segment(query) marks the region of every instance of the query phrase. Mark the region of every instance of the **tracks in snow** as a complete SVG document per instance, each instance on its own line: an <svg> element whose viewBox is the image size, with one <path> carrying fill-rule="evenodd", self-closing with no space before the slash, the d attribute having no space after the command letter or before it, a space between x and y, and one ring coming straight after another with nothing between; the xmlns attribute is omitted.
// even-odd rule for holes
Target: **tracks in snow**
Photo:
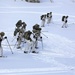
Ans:
<svg viewBox="0 0 75 75"><path fill-rule="evenodd" d="M21 73L27 74L31 74L29 75L34 74L42 74L55 73L67 72L70 71L68 72L73 71L69 68L63 68L57 67L53 67L51 68L31 68L19 69L0 69L0 74L2 75L3 74L7 75L5 74L11 74L9 75L14 74L23 74Z"/></svg>

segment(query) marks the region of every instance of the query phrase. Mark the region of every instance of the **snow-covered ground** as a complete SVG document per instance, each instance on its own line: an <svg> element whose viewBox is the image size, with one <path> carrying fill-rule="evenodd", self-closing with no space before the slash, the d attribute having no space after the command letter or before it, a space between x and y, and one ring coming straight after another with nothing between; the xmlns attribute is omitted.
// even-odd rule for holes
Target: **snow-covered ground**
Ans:
<svg viewBox="0 0 75 75"><path fill-rule="evenodd" d="M0 58L0 75L75 75L75 3L70 0L54 0L54 2L52 3L49 2L49 0L41 0L41 3L28 3L24 1L18 0L16 2L13 0L0 0L0 32L3 31L6 33L6 37L7 36L13 52L15 53L13 54L12 54L10 49L9 46L5 46L8 45L8 44L6 40L4 40L2 44L4 53L4 56L8 56L5 58ZM23 52L24 46L21 51L17 49L14 46L16 42L16 40L12 41L14 37L13 38L13 34L15 27L16 22L21 19L23 21L27 23L27 30L32 30L32 26L36 24L36 23L41 25L40 15L45 14L49 12L53 12L53 23L52 23L49 25L45 24L45 27L42 28L42 32L41 34L43 38L43 44L40 42L39 43L39 50L38 48L39 53L37 54L28 53L30 54L24 54ZM68 28L61 28L62 25L61 18L63 15L67 15L69 16L68 23ZM41 47L43 46L43 48Z"/></svg>

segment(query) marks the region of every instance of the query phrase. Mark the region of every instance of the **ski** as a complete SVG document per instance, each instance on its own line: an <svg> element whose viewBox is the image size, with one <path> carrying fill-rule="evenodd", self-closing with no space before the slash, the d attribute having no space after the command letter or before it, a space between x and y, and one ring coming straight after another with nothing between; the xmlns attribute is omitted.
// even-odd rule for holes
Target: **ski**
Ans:
<svg viewBox="0 0 75 75"><path fill-rule="evenodd" d="M41 31L44 32L49 32L47 31Z"/></svg>

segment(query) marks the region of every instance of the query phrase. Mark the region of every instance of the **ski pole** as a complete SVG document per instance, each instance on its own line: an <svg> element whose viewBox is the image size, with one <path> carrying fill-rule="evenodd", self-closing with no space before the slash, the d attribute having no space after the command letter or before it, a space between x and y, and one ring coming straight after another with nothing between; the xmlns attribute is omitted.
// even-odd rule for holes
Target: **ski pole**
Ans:
<svg viewBox="0 0 75 75"><path fill-rule="evenodd" d="M17 40L15 44L14 47L15 48L17 44Z"/></svg>
<svg viewBox="0 0 75 75"><path fill-rule="evenodd" d="M42 48L43 50L43 40L41 38Z"/></svg>
<svg viewBox="0 0 75 75"><path fill-rule="evenodd" d="M14 38L13 38L11 42L15 41L14 40Z"/></svg>
<svg viewBox="0 0 75 75"><path fill-rule="evenodd" d="M12 42L16 39L15 38L14 36L11 42Z"/></svg>
<svg viewBox="0 0 75 75"><path fill-rule="evenodd" d="M11 51L12 55L13 53L13 52L10 46L8 39L6 39L9 47Z"/></svg>
<svg viewBox="0 0 75 75"><path fill-rule="evenodd" d="M44 32L49 32L47 31L41 31Z"/></svg>
<svg viewBox="0 0 75 75"><path fill-rule="evenodd" d="M48 37L46 35L41 32L47 39Z"/></svg>

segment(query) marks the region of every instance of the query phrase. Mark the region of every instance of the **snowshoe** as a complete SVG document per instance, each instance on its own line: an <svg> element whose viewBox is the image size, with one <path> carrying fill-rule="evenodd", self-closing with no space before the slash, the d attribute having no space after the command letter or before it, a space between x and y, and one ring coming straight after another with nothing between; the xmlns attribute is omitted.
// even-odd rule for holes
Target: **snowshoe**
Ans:
<svg viewBox="0 0 75 75"><path fill-rule="evenodd" d="M0 57L2 57L1 55Z"/></svg>
<svg viewBox="0 0 75 75"><path fill-rule="evenodd" d="M20 49L22 47L17 47L17 49Z"/></svg>
<svg viewBox="0 0 75 75"><path fill-rule="evenodd" d="M28 51L24 51L24 53L28 53Z"/></svg>
<svg viewBox="0 0 75 75"><path fill-rule="evenodd" d="M33 53L37 53L39 52L33 51L31 52Z"/></svg>

